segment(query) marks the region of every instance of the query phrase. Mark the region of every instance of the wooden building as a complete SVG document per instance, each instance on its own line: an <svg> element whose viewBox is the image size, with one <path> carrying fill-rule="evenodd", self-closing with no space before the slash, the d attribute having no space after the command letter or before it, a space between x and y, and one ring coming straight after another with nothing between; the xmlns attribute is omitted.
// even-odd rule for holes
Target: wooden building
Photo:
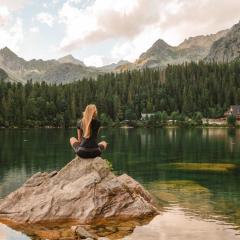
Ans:
<svg viewBox="0 0 240 240"><path fill-rule="evenodd" d="M231 105L229 109L230 110L227 110L224 114L225 117L228 117L229 115L233 115L238 119L240 119L240 105Z"/></svg>

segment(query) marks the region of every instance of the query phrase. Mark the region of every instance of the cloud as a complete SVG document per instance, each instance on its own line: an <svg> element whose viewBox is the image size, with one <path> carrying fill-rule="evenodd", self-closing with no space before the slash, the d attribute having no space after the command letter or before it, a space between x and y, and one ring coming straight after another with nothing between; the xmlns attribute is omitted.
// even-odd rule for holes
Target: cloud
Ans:
<svg viewBox="0 0 240 240"><path fill-rule="evenodd" d="M0 37L1 35L0 42L0 46L1 48L7 46L15 51L18 51L19 49L19 44L23 39L23 31L22 20L19 18L15 19L17 20L12 20L7 24L4 26L0 27Z"/></svg>
<svg viewBox="0 0 240 240"><path fill-rule="evenodd" d="M38 33L39 32L39 28L37 27L32 27L28 30L33 33Z"/></svg>
<svg viewBox="0 0 240 240"><path fill-rule="evenodd" d="M205 34L214 33L220 30L231 27L233 24L238 22L240 18L239 14L240 10L240 0L200 0L202 1L196 0L177 0L176 4L178 8L176 12L165 11L165 20L159 23L159 27L164 31L168 31L175 28L177 34L183 38L187 36L192 36L201 34Z"/></svg>
<svg viewBox="0 0 240 240"><path fill-rule="evenodd" d="M4 26L6 23L7 25L7 23L9 19L10 13L7 7L3 6L0 6L0 26Z"/></svg>
<svg viewBox="0 0 240 240"><path fill-rule="evenodd" d="M112 38L124 38L129 40L132 39L143 31L146 26L152 25L158 22L161 16L159 14L159 8L161 5L158 0L148 1L150 0L105 0L104 2L100 0L96 0L93 4L84 9L80 9L71 5L69 1L65 3L59 13L60 20L66 25L66 35L60 45L61 49L65 51L70 51L88 44L93 44Z"/></svg>
<svg viewBox="0 0 240 240"><path fill-rule="evenodd" d="M53 16L50 14L46 12L42 12L38 14L37 14L36 18L39 22L47 24L49 27L53 27L54 21L55 20Z"/></svg>
<svg viewBox="0 0 240 240"><path fill-rule="evenodd" d="M104 56L98 55L90 55L92 56L85 57L83 60L83 61L86 65L87 66L94 66L99 67L104 65L103 62L103 60Z"/></svg>
<svg viewBox="0 0 240 240"><path fill-rule="evenodd" d="M1 35L0 42L0 48L7 46L14 50L14 51L18 51L19 49L19 45L23 39L24 35L23 32L23 28L22 19L14 16L14 12L18 10L24 6L28 1L26 0L13 1L11 0L0 0L0 37Z"/></svg>
<svg viewBox="0 0 240 240"><path fill-rule="evenodd" d="M8 8L9 10L13 10L13 11L23 8L26 4L30 2L30 0L0 0L0 6L4 6Z"/></svg>
<svg viewBox="0 0 240 240"><path fill-rule="evenodd" d="M118 62L118 58L115 58L111 56L97 55L90 55L90 56L83 58L83 60L87 67L88 66L93 66L100 67L102 66L111 64L115 62Z"/></svg>

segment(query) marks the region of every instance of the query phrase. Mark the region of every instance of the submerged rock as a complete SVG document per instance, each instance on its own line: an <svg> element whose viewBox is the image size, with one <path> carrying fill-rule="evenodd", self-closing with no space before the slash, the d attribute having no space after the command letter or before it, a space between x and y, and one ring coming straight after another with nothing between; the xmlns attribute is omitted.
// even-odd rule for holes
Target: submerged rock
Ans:
<svg viewBox="0 0 240 240"><path fill-rule="evenodd" d="M34 175L28 180L18 189L0 201L0 221L11 221L17 223L26 224L53 222L58 222L75 221L81 224L89 224L96 223L103 220L113 219L121 220L140 219L158 214L158 212L154 205L150 195L140 184L126 174L119 176L114 175L111 171L106 161L99 157L94 159L82 159L78 157L74 159L58 172L44 173L38 173Z"/></svg>

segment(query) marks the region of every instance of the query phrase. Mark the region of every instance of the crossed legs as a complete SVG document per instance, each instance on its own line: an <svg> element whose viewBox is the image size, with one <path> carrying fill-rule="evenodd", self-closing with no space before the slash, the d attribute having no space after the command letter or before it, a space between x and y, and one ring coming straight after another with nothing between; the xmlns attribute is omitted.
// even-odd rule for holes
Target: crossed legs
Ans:
<svg viewBox="0 0 240 240"><path fill-rule="evenodd" d="M107 147L107 142L106 141L102 141L98 143L98 146L102 149L100 150L105 150ZM70 145L72 146L75 144L73 143L78 143L79 142L75 137L71 137L70 140Z"/></svg>

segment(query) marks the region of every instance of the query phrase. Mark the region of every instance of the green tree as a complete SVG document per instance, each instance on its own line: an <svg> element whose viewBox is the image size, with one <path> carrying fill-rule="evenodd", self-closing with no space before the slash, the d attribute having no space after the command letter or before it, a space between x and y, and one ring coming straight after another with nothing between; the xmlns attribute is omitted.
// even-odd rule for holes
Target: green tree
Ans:
<svg viewBox="0 0 240 240"><path fill-rule="evenodd" d="M227 118L227 122L229 126L235 126L236 124L236 117L235 116L231 114L231 116L230 114Z"/></svg>

